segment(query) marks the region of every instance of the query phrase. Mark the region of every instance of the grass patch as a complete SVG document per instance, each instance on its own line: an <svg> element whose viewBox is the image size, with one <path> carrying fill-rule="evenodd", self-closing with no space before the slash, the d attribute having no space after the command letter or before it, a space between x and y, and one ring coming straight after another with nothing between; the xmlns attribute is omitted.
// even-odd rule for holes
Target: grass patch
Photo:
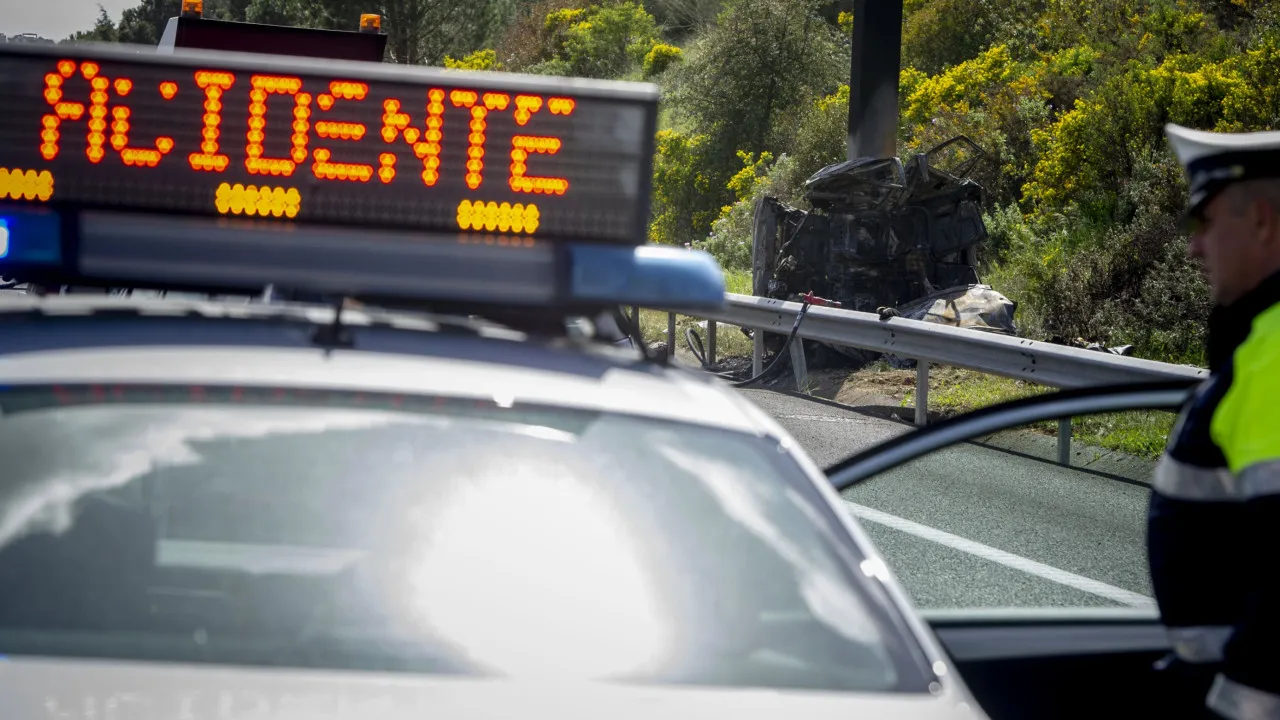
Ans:
<svg viewBox="0 0 1280 720"><path fill-rule="evenodd" d="M934 366L930 368L930 390L928 399L931 411L939 411L948 416L999 403L1042 394L1054 390L1052 388L979 372L955 368ZM914 393L912 389L911 394L913 403Z"/></svg>
<svg viewBox="0 0 1280 720"><path fill-rule="evenodd" d="M1073 432L1084 441L1133 456L1153 460L1157 459L1164 449L1177 418L1176 413L1156 410L1094 415L1075 419Z"/></svg>
<svg viewBox="0 0 1280 720"><path fill-rule="evenodd" d="M734 326L717 323L717 360L729 357L751 356L752 340ZM657 310L640 309L641 332L646 343L665 342L667 338L668 314ZM696 359L688 351L685 339L686 328L695 327L705 346L707 339L705 330L696 326L702 319L677 314L675 339L678 357L696 363ZM726 292L751 295L751 277L749 271L725 271Z"/></svg>
<svg viewBox="0 0 1280 720"><path fill-rule="evenodd" d="M1146 459L1156 460L1163 451L1176 419L1176 413L1156 410L1144 410L1072 417L1073 441ZM929 409L948 417L995 404L1051 392L1053 388L963 369L936 367L930 370ZM1044 422L1026 428L1052 436L1057 434L1057 422ZM914 402L914 388L904 396L903 406L912 406Z"/></svg>

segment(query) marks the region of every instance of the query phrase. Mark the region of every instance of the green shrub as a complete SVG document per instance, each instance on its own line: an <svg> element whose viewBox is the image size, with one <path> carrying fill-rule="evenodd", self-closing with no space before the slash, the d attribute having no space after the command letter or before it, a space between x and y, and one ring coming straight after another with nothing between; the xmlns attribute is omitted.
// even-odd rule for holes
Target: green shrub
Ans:
<svg viewBox="0 0 1280 720"><path fill-rule="evenodd" d="M643 62L643 75L644 79L650 79L662 74L673 64L679 62L683 59L683 54L679 47L662 43L656 43L645 56Z"/></svg>

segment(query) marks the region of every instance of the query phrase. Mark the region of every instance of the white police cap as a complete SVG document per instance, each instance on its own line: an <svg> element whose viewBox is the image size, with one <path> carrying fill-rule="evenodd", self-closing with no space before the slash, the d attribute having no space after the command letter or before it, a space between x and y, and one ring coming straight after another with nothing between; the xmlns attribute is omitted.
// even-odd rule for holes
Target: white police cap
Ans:
<svg viewBox="0 0 1280 720"><path fill-rule="evenodd" d="M1264 178L1280 178L1280 131L1272 131L1241 133L1221 133L1195 130L1170 123L1165 126L1166 135L1178 160L1186 172L1190 187L1188 214L1194 213L1231 183L1246 180Z"/></svg>

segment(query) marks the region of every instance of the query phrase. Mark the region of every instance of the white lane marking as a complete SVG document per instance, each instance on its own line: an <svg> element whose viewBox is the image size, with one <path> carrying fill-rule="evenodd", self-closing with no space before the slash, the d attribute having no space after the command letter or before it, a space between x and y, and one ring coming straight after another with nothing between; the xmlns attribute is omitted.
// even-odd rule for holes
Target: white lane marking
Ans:
<svg viewBox="0 0 1280 720"><path fill-rule="evenodd" d="M819 415L787 414L789 415L778 415L777 418L782 419L807 421L830 422L838 422L862 424L873 424L877 422L876 420L865 418L846 417Z"/></svg>
<svg viewBox="0 0 1280 720"><path fill-rule="evenodd" d="M853 514L859 518L895 529L920 538L1063 585L1126 605L1137 607L1155 607L1154 600L1150 597L1060 569L1020 556L862 505L845 500Z"/></svg>

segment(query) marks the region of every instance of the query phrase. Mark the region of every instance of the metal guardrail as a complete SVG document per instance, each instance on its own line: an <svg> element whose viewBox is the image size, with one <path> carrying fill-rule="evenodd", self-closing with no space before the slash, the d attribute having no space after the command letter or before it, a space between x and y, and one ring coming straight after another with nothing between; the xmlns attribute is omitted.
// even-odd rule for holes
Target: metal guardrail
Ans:
<svg viewBox="0 0 1280 720"><path fill-rule="evenodd" d="M801 338L890 354L917 362L915 421L918 426L927 423L929 365L934 364L958 367L1059 388L1064 388L1178 379L1197 379L1209 376L1207 369L1122 356L976 330L901 318L882 319L876 314L811 305L796 335ZM753 375L762 370L764 333L789 334L802 304L760 297L727 293L725 307L717 311L690 311L677 308L654 308L668 313L668 353L675 353L675 315L708 319L707 363L715 362L715 326L717 322L754 330ZM804 384L806 372L803 353L797 342L791 349L798 388ZM1069 443L1060 443L1060 461L1069 455ZM1061 436L1069 437L1069 420L1065 421Z"/></svg>

